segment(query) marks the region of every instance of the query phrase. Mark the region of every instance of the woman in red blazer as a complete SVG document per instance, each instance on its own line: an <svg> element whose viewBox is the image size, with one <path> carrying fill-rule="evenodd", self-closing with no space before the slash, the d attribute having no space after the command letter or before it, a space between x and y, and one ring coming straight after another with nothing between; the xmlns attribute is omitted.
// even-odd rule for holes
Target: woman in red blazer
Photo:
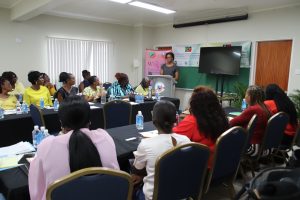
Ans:
<svg viewBox="0 0 300 200"><path fill-rule="evenodd" d="M215 93L209 87L200 86L195 88L192 94L190 101L190 115L186 116L177 126L173 128L173 132L187 136L191 141L200 143L206 145L210 148L210 152L209 167L211 166L212 159L213 157L216 139L224 132L229 128L228 120L219 102Z"/></svg>
<svg viewBox="0 0 300 200"><path fill-rule="evenodd" d="M263 89L261 87L253 85L254 86L249 86L249 87L246 92L245 99L248 105L248 109L247 107L241 114L230 121L230 126L241 126L245 128L246 128L248 124L252 117L256 114L258 118L256 126L251 140L251 144L252 144L249 150L248 149L248 154L252 156L256 156L258 152L258 146L261 142L266 128L267 122L271 115L271 114L264 103L265 97Z"/></svg>
<svg viewBox="0 0 300 200"><path fill-rule="evenodd" d="M290 146L292 142L298 126L297 113L295 106L288 96L286 94L278 85L274 84L271 84L266 87L266 92L265 90L266 95L266 99L265 103L268 108L273 115L279 112L285 112L289 117L289 123L286 128L284 136L282 141L282 145L288 147Z"/></svg>

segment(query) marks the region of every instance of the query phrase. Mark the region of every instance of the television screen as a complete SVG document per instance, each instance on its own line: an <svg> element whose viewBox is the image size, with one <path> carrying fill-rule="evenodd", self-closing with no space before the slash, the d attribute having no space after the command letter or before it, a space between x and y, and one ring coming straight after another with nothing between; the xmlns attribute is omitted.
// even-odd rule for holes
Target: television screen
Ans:
<svg viewBox="0 0 300 200"><path fill-rule="evenodd" d="M241 53L242 47L240 46L235 46L231 47L202 47L200 51L199 72L202 73L214 74L233 75L239 75L239 73L241 57L242 51Z"/></svg>

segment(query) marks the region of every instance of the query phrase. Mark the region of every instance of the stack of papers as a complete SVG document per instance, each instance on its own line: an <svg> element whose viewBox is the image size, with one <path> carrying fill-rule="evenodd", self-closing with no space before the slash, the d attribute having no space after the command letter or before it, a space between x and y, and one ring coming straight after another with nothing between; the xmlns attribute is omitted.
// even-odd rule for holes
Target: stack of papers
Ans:
<svg viewBox="0 0 300 200"><path fill-rule="evenodd" d="M14 110L6 110L4 111L4 115L16 114L16 109L12 109Z"/></svg>
<svg viewBox="0 0 300 200"><path fill-rule="evenodd" d="M35 148L28 142L23 142L23 141L13 145L9 146L0 148L0 157L15 155L19 154L23 154L36 151L35 150Z"/></svg>
<svg viewBox="0 0 300 200"><path fill-rule="evenodd" d="M7 168L14 167L20 165L19 163L18 165L19 160L21 159L23 155L11 155L13 156L4 157L0 157L0 168Z"/></svg>
<svg viewBox="0 0 300 200"><path fill-rule="evenodd" d="M152 131L142 132L140 134L145 138L150 138L158 136L158 131L156 130Z"/></svg>
<svg viewBox="0 0 300 200"><path fill-rule="evenodd" d="M99 109L99 107L95 106L90 106L90 109Z"/></svg>

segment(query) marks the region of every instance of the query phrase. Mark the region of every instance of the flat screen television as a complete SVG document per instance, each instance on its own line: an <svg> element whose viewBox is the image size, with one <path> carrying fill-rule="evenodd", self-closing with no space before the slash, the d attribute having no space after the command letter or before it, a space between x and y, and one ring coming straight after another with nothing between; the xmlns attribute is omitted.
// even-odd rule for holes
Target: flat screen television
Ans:
<svg viewBox="0 0 300 200"><path fill-rule="evenodd" d="M199 72L200 73L216 74L225 75L239 75L240 64L241 60L242 48L241 46L234 46L230 47L202 47L200 51Z"/></svg>

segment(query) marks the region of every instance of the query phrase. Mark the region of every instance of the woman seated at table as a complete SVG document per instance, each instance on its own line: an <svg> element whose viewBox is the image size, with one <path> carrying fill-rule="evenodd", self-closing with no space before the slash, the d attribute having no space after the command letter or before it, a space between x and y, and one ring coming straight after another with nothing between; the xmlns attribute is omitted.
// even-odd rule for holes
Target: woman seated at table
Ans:
<svg viewBox="0 0 300 200"><path fill-rule="evenodd" d="M34 159L30 164L29 175L29 188L31 200L45 200L48 186L57 180L71 173L84 168L93 167L105 167L115 169L119 169L114 141L106 131L101 129L93 130L89 129L91 112L89 104L80 96L71 96L62 102L59 108L58 115L65 134L54 137L56 136L50 136L45 139L38 145L36 157Z"/></svg>
<svg viewBox="0 0 300 200"><path fill-rule="evenodd" d="M128 96L135 91L133 89L129 82L128 76L126 74L122 73L116 73L115 78L116 76L117 81L113 83L111 87L110 87L108 91L109 91L109 95L120 97L124 97Z"/></svg>
<svg viewBox="0 0 300 200"><path fill-rule="evenodd" d="M10 95L15 95L17 96L21 94L23 95L25 91L24 85L20 82L19 83L17 75L13 72L11 71L7 71L2 73L2 77L8 80L9 80L10 83L12 87L12 91L9 92Z"/></svg>
<svg viewBox="0 0 300 200"><path fill-rule="evenodd" d="M102 96L103 92L106 92L100 86L100 82L98 77L96 76L91 76L88 80L90 84L90 86L89 86L84 89L82 94L84 95L85 99L89 102L96 102Z"/></svg>
<svg viewBox="0 0 300 200"><path fill-rule="evenodd" d="M0 85L1 83L0 90L0 108L4 109L5 110L11 110L16 108L17 99L15 95L10 95L9 92L12 91L12 87L8 79L1 77L0 78Z"/></svg>
<svg viewBox="0 0 300 200"><path fill-rule="evenodd" d="M134 184L139 184L143 180L144 182L143 191L146 199L152 199L154 186L154 180L155 164L158 157L168 150L177 145L180 145L191 142L186 136L175 134L172 130L173 126L176 121L176 108L174 104L168 101L163 101L163 100L157 103L156 103L153 109L153 123L158 131L159 135L155 137L142 140L137 149L134 153L135 158L133 166L133 176ZM144 179L139 174L146 169L147 175Z"/></svg>
<svg viewBox="0 0 300 200"><path fill-rule="evenodd" d="M177 126L173 128L173 132L187 136L191 141L199 143L206 145L210 148L210 152L209 168L211 165L214 154L215 144L218 137L229 128L228 120L223 109L222 108L214 91L207 87L200 86L195 88L192 94L190 101L190 115L187 115Z"/></svg>
<svg viewBox="0 0 300 200"><path fill-rule="evenodd" d="M60 103L61 102L66 98L70 96L73 96L78 94L78 88L73 86L75 85L75 78L73 74L65 72L61 72L59 76L59 82L62 82L63 84L63 86L59 89L55 95L55 99L56 97Z"/></svg>
<svg viewBox="0 0 300 200"><path fill-rule="evenodd" d="M289 117L289 123L285 129L285 133L282 140L282 145L289 147L291 144L296 133L297 127L298 127L297 112L294 104L286 94L278 85L274 84L271 84L267 86L265 91L266 95L266 101L264 102L270 111L273 115L279 112L285 112Z"/></svg>
<svg viewBox="0 0 300 200"><path fill-rule="evenodd" d="M145 79L144 77L139 85L135 90L136 93L141 94L145 96L147 96L149 93L149 88L151 81L150 82L149 78L146 77Z"/></svg>
<svg viewBox="0 0 300 200"><path fill-rule="evenodd" d="M234 118L230 121L230 125L233 126L241 126L245 128L246 128L253 115L257 114L257 122L251 141L251 146L249 150L248 148L248 154L251 156L256 156L258 152L258 147L261 142L264 135L267 124L268 119L270 118L271 114L265 104L264 105L265 95L263 90L260 86L252 85L247 89L245 97L246 103L248 104L248 108L247 108L238 116Z"/></svg>
<svg viewBox="0 0 300 200"><path fill-rule="evenodd" d="M41 75L43 78L44 82L43 83L43 87L44 85L47 89L48 88L49 91L51 96L55 96L54 95L56 92L56 90L54 86L50 81L50 80L49 76L45 73L41 73Z"/></svg>
<svg viewBox="0 0 300 200"><path fill-rule="evenodd" d="M30 87L26 88L24 95L24 100L28 105L33 104L37 106L40 106L40 101L42 97L44 101L44 106L51 106L53 105L50 94L48 88L44 87L43 84L44 81L42 75L41 77L41 73L37 71L32 71L28 73L28 81L33 85Z"/></svg>
<svg viewBox="0 0 300 200"><path fill-rule="evenodd" d="M90 84L88 80L91 76L90 72L87 70L83 70L82 73L82 77L85 79L80 83L79 88L79 92L82 93L85 88L89 86L90 86Z"/></svg>

